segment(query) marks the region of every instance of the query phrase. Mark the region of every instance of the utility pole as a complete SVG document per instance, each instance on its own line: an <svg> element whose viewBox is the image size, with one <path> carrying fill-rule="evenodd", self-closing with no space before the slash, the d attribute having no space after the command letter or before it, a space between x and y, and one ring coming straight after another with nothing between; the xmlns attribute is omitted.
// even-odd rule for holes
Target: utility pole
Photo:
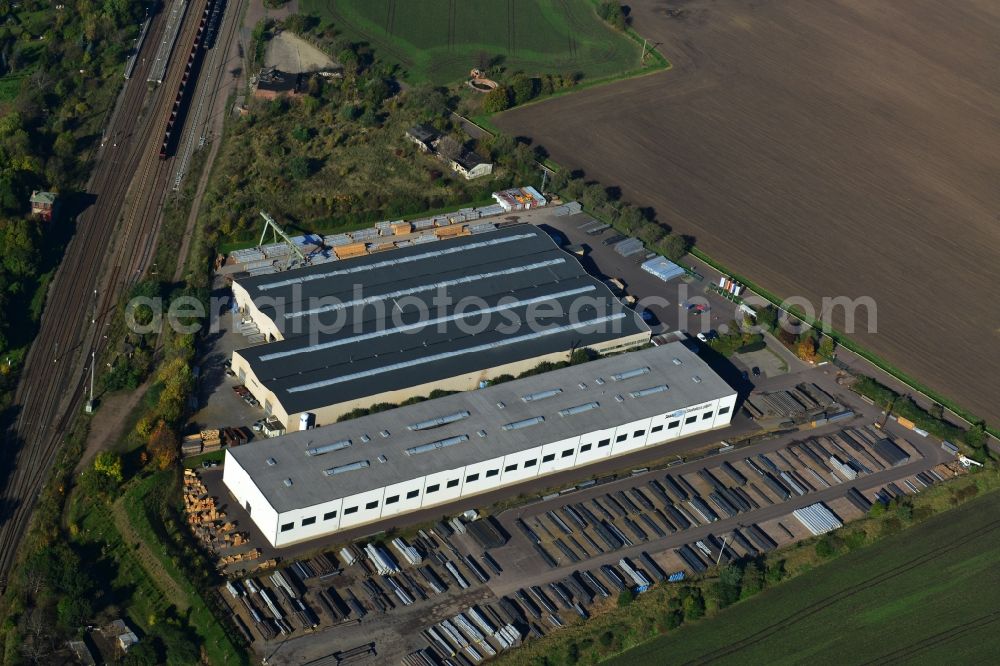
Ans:
<svg viewBox="0 0 1000 666"><path fill-rule="evenodd" d="M85 406L85 412L88 414L92 414L94 410L94 386L95 376L96 354L96 350L92 350L91 374L90 381L90 387L89 398Z"/></svg>
<svg viewBox="0 0 1000 666"><path fill-rule="evenodd" d="M722 556L726 547L726 543L728 539L728 535L724 537L718 558L717 559L716 566L718 566L721 561Z"/></svg>

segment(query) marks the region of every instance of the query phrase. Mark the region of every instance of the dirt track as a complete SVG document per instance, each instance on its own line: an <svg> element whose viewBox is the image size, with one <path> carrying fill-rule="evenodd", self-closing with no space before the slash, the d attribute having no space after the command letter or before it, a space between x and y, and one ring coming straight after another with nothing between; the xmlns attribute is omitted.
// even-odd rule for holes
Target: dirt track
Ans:
<svg viewBox="0 0 1000 666"><path fill-rule="evenodd" d="M602 87L505 113L495 123L512 134L532 136L560 162L606 184L621 186L627 199L656 208L660 219L679 232L693 234L705 251L782 296L800 295L817 304L823 296L872 297L877 301L877 334L867 334L865 311L859 313L854 338L995 425L1000 421L1000 312L996 298L1000 253L1000 69L986 64L1000 61L1000 6L990 0L940 4L926 0L841 0L823 3L637 0L631 3L637 31L653 40L675 65L672 71ZM680 18L668 14L667 7L681 10Z"/></svg>

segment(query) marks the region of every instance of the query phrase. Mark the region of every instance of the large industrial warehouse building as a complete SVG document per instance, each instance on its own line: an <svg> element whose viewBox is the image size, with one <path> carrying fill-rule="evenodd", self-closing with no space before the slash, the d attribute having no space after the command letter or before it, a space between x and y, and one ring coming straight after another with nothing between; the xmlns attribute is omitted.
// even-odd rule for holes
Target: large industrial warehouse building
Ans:
<svg viewBox="0 0 1000 666"><path fill-rule="evenodd" d="M460 391L476 389L481 382L506 374L517 375L545 361L565 361L575 349L588 348L599 353L623 351L649 343L650 331L634 311L623 306L603 283L588 275L573 256L559 249L543 231L526 224L495 231L408 247L281 273L238 279L232 284L236 305L271 342L233 352L232 369L263 406L289 428L296 428L300 415L310 413L318 424L328 424L354 409L428 396L433 390Z"/></svg>
<svg viewBox="0 0 1000 666"><path fill-rule="evenodd" d="M675 342L419 403L227 450L224 471L224 484L274 546L283 546L423 508L439 505L570 468L580 467L617 455L728 425L736 403L736 392L681 342Z"/></svg>

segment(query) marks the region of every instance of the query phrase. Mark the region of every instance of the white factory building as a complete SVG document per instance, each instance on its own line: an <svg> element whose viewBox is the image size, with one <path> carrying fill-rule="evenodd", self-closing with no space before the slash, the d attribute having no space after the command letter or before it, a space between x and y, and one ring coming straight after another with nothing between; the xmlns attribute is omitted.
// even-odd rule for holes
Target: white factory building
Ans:
<svg viewBox="0 0 1000 666"><path fill-rule="evenodd" d="M601 460L729 425L736 404L736 392L694 353L678 341L661 346L605 358L469 392L459 393L227 450L224 471L224 484L273 546L285 546L417 510L448 503L571 468L581 468L581 478L587 475L585 467Z"/></svg>

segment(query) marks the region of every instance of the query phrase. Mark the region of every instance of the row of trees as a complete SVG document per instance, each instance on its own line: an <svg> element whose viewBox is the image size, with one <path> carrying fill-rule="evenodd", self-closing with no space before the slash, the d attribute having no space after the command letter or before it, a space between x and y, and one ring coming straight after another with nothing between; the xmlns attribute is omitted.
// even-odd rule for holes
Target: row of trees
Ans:
<svg viewBox="0 0 1000 666"><path fill-rule="evenodd" d="M672 233L669 228L657 221L653 210L640 208L622 200L619 188L607 188L599 183L586 181L581 172L571 172L562 168L552 177L550 189L559 193L567 200L574 199L580 201L588 211L607 221L622 234L634 236L640 239L651 249L675 261L682 259L693 247L694 239L689 236Z"/></svg>
<svg viewBox="0 0 1000 666"><path fill-rule="evenodd" d="M622 620L581 639L570 641L557 650L532 661L539 666L575 666L582 663L598 663L639 642L677 629L686 623L695 622L743 599L749 598L784 579L787 575L783 559L769 562L762 558L744 558L721 567L715 577L675 586L670 589L665 604L647 607L647 612L639 614L628 610L623 613ZM619 595L617 602L619 608L628 608L638 599L631 590L626 590Z"/></svg>
<svg viewBox="0 0 1000 666"><path fill-rule="evenodd" d="M924 409L911 398L900 394L870 377L862 375L856 378L852 388L856 392L871 399L878 406L884 409L891 408L891 413L910 420L918 427L929 432L938 438L961 442L973 449L973 457L981 461L989 459L988 436L984 421L976 422L966 429L961 428L944 419L944 411L941 405L933 405L930 410Z"/></svg>

